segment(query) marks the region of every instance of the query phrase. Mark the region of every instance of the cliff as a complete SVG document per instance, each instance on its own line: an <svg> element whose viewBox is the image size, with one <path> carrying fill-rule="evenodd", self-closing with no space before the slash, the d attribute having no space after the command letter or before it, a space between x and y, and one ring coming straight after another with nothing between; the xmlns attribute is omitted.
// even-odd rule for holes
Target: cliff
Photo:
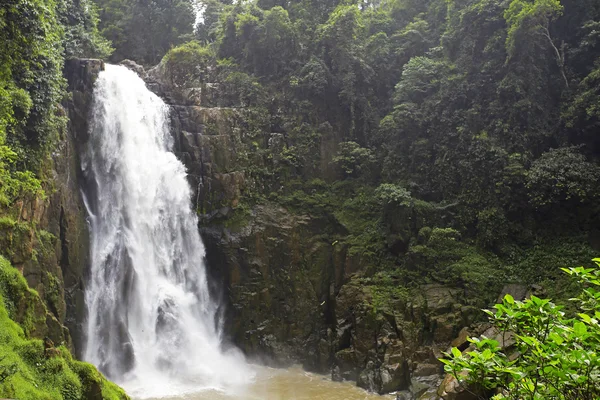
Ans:
<svg viewBox="0 0 600 400"><path fill-rule="evenodd" d="M67 128L61 132L53 151L43 162L43 191L35 195L23 195L9 208L2 212L0 231L0 265L0 323L2 327L2 345L0 395L22 399L56 398L83 399L127 399L125 393L115 385L107 381L93 366L75 360L72 354L81 354L83 335L82 323L85 318L84 289L89 256L88 247L89 243L85 208L81 197L79 153L87 131L88 108L92 97L93 82L104 64L98 60L70 60L65 67L65 75L68 79L70 96L64 103L62 109L69 118Z"/></svg>
<svg viewBox="0 0 600 400"><path fill-rule="evenodd" d="M406 286L402 273L382 273L375 259L369 257L361 245L347 242L354 214L333 220L319 211L320 204L299 205L282 196L253 198L269 181L259 174L272 168L285 135L273 131L270 115L235 101L235 94L220 82L204 83L194 87L174 85L164 63L147 72L128 60L124 64L145 78L149 87L170 103L175 150L188 169L190 183L195 190L195 206L201 218L199 227L206 246L209 271L213 279L215 294L222 297L227 317L227 329L232 341L250 356L275 365L285 365L300 362L309 370L332 375L334 379L356 381L359 386L382 393L410 389L415 397L433 398L443 375L438 359L463 327L471 325L480 314L464 289L441 284ZM398 227L396 238L389 239L399 247L405 246L401 235L410 236L416 227L410 226L416 207L407 207L394 215ZM336 136L334 132L319 139L316 145L325 158L331 159ZM335 167L325 160L319 174L323 179L337 174Z"/></svg>

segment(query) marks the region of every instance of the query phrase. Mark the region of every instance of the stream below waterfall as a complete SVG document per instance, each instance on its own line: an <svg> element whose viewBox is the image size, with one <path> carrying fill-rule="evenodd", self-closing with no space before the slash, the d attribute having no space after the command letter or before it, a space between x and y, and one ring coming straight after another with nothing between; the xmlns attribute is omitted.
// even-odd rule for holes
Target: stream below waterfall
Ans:
<svg viewBox="0 0 600 400"><path fill-rule="evenodd" d="M388 400L395 399L394 395L381 396L367 392L348 382L341 383L332 381L324 376L306 372L298 367L286 369L275 369L263 367L256 367L257 373L252 382L244 385L230 387L225 390L209 390L195 391L191 390L187 393L174 396L156 397L134 397L134 399L147 400Z"/></svg>

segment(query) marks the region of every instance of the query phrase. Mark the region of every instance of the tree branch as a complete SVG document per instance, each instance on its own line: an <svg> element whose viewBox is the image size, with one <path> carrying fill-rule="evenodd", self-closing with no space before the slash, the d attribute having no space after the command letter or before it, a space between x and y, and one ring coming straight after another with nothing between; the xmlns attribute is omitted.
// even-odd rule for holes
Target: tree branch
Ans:
<svg viewBox="0 0 600 400"><path fill-rule="evenodd" d="M548 39L548 41L553 49L555 53L556 61L567 89L569 89L569 83L565 73L564 64L564 43L562 49L562 54L556 46L550 35L549 29L545 26L541 26L541 34Z"/></svg>

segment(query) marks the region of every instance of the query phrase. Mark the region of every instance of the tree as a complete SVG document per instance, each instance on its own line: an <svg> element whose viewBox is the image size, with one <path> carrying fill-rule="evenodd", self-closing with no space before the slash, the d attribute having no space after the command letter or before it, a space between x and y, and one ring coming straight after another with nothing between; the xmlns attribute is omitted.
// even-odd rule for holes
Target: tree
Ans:
<svg viewBox="0 0 600 400"><path fill-rule="evenodd" d="M524 301L517 301L510 295L505 296L502 303L495 306L495 311L486 311L498 333L498 337L505 345L514 339L514 346L502 348L499 340L485 337L470 339L471 347L464 353L455 348L441 360L445 365L445 371L454 376L466 390L479 394L479 398L487 398L481 393L496 393L493 399L538 400L591 400L600 398L600 289L600 259L595 259L596 268L587 269L583 267L564 269L583 289L575 302L578 313L574 316L569 315L563 307L556 305L549 300L532 296Z"/></svg>
<svg viewBox="0 0 600 400"><path fill-rule="evenodd" d="M100 34L98 27L98 18L96 6L91 0L60 0L57 7L58 15L60 21L64 27L65 58L83 57L106 58L111 54L113 50L108 40Z"/></svg>
<svg viewBox="0 0 600 400"><path fill-rule="evenodd" d="M99 26L101 33L113 43L115 51L111 58L112 61L120 61L127 58L146 64L157 64L170 48L191 39L193 35L195 16L192 0L157 0L149 1L127 0L95 0L98 7L100 22Z"/></svg>
<svg viewBox="0 0 600 400"><path fill-rule="evenodd" d="M591 201L597 197L597 185L600 178L600 167L588 161L585 156L572 147L551 150L543 155L533 163L527 174L527 186L531 203L537 207L541 207L564 202L573 201L582 203Z"/></svg>
<svg viewBox="0 0 600 400"><path fill-rule="evenodd" d="M340 167L345 175L349 177L357 177L366 174L374 166L375 158L373 153L370 149L361 147L357 142L344 142L339 144L339 150L337 156L334 157L332 161Z"/></svg>
<svg viewBox="0 0 600 400"><path fill-rule="evenodd" d="M325 63L333 74L334 86L339 90L338 98L342 105L349 108L349 138L356 139L361 137L357 134L364 134L364 125L363 132L359 131L358 121L364 122L368 107L365 94L369 92L371 79L374 73L372 67L368 65L362 57L360 44L364 34L364 26L363 15L356 4L345 5L341 4L331 13L326 23L320 26L317 31L318 42L322 50L322 57Z"/></svg>
<svg viewBox="0 0 600 400"><path fill-rule="evenodd" d="M226 5L231 3L231 1L223 0L202 0L197 3L198 10L196 11L201 13L201 18L197 19L195 29L195 34L198 39L204 42L215 42L219 28L219 18L225 6Z"/></svg>
<svg viewBox="0 0 600 400"><path fill-rule="evenodd" d="M566 87L570 87L565 71L565 52L564 45L559 49L555 43L550 33L550 23L561 15L563 11L563 7L559 0L513 0L504 15L508 25L508 33L506 42L509 58L515 54L518 40L527 40L536 35L541 36L553 50L555 59L558 66Z"/></svg>

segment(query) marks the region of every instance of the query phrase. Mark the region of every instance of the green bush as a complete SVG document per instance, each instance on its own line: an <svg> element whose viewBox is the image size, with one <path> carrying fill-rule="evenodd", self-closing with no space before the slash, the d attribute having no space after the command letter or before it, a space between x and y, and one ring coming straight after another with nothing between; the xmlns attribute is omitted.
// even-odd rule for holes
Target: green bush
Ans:
<svg viewBox="0 0 600 400"><path fill-rule="evenodd" d="M470 339L472 349L464 353L453 347L451 354L446 354L449 359L442 359L446 372L452 374L467 391L481 393L496 393L493 399L535 400L562 399L600 399L600 268L600 259L594 259L597 267L588 269L583 267L564 269L580 286L580 295L574 300L578 311L576 315L569 315L559 306L548 300L532 296L524 301L517 301L510 295L505 296L502 303L495 306L495 311L486 311L500 338L513 338L515 343L513 347L503 349L498 340L491 338Z"/></svg>
<svg viewBox="0 0 600 400"><path fill-rule="evenodd" d="M375 156L372 150L360 146L358 143L350 141L351 142L343 142L338 145L338 154L331 160L340 167L343 173L348 177L357 177L367 175L375 165Z"/></svg>
<svg viewBox="0 0 600 400"><path fill-rule="evenodd" d="M164 65L167 78L170 80L172 85L176 87L184 87L188 85L196 84L205 82L210 71L210 67L216 65L214 50L208 46L202 46L198 41L190 41L172 49L165 55L162 61Z"/></svg>
<svg viewBox="0 0 600 400"><path fill-rule="evenodd" d="M235 102L243 107L247 107L260 105L266 96L264 88L256 78L243 72L233 71L228 74L225 78L225 89L230 96L233 97Z"/></svg>
<svg viewBox="0 0 600 400"><path fill-rule="evenodd" d="M600 168L597 164L587 161L586 157L573 147L550 150L533 163L527 174L527 186L531 203L537 207L541 207L569 201L583 203L592 201L598 197L597 186L600 179Z"/></svg>

